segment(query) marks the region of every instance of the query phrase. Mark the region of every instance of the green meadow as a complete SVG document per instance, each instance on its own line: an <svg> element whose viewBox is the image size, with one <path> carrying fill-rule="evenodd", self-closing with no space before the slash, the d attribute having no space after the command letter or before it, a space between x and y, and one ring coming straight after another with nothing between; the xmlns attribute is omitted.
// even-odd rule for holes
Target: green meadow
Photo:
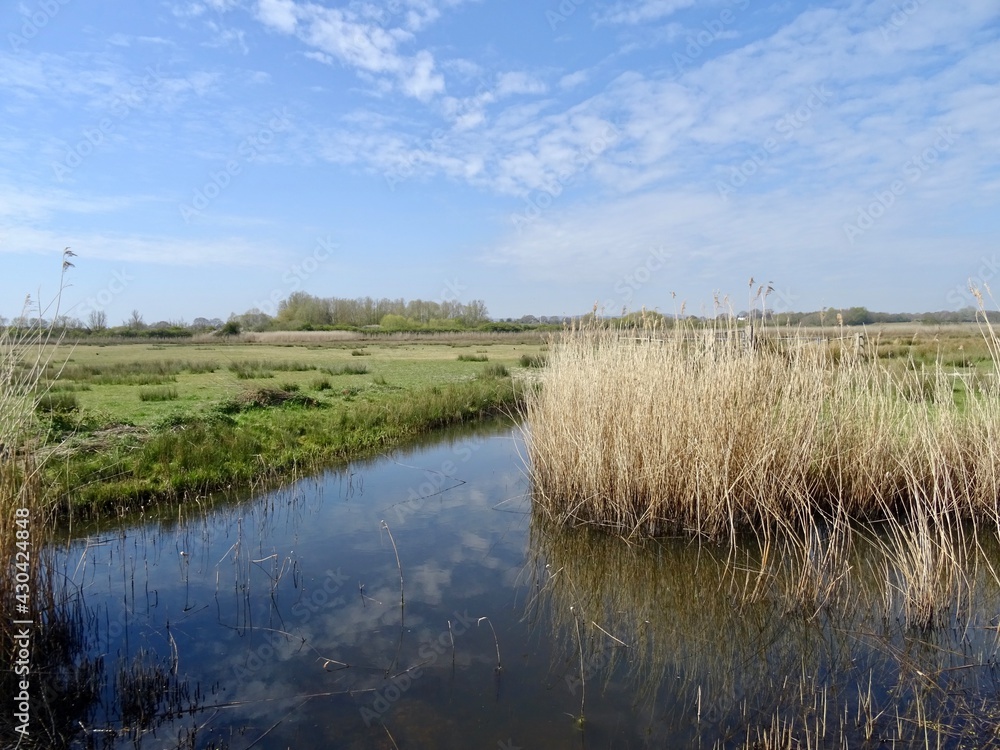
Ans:
<svg viewBox="0 0 1000 750"><path fill-rule="evenodd" d="M283 343L213 342L61 345L52 355L41 379L38 412L48 435L39 452L45 456L46 486L67 509L119 511L152 501L183 498L318 468L331 462L374 454L436 427L516 413L520 380L544 361L544 343L521 339L501 342L463 341L438 342L374 341Z"/></svg>

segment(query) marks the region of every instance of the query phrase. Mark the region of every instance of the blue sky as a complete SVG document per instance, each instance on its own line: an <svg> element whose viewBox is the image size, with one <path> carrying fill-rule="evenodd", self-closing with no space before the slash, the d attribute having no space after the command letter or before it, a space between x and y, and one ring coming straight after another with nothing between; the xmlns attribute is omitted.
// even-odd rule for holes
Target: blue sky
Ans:
<svg viewBox="0 0 1000 750"><path fill-rule="evenodd" d="M972 303L964 288L969 278L1000 283L1000 7L995 0L922 0L810 3L745 0L361 0L347 3L298 0L185 0L157 2L30 0L3 3L0 60L0 315L17 315L26 292L48 300L56 289L62 248L77 252L63 304L74 315L100 306L116 324L137 307L147 320L229 316L303 290L322 296L485 300L493 317L584 313L593 306L710 311L714 292L731 295L736 309L746 308L747 278L773 282L772 308L798 310L857 305L896 311L955 309Z"/></svg>

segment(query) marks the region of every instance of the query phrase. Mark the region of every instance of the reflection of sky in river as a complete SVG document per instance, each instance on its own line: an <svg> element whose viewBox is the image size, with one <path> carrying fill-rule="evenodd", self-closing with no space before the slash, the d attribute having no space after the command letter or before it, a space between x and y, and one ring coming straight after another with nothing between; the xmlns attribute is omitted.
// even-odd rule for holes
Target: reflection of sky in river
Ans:
<svg viewBox="0 0 1000 750"><path fill-rule="evenodd" d="M512 737L525 698L546 690L544 668L525 652L524 598L514 586L522 584L529 519L520 434L509 429L477 432L308 479L254 501L217 508L201 515L187 509L180 524L174 519L97 534L73 543L67 556L69 573L87 590L89 606L100 605L107 614L100 628L101 646L113 658L141 647L169 655L169 637L177 643L181 672L204 685L220 683L222 690L205 701L244 704L218 712L213 728L235 748L249 744L310 693L342 693L312 699L289 714L257 747L305 746L334 741L366 747L385 741L384 722L399 740L420 746L491 747ZM405 606L401 625L399 570L384 519L398 548L404 581ZM504 667L498 682L492 624L499 640ZM246 725L251 728L234 738L229 731ZM553 723L568 726L565 714Z"/></svg>
<svg viewBox="0 0 1000 750"><path fill-rule="evenodd" d="M978 617L966 632L907 633L864 612L804 620L771 600L740 609L712 571L711 551L680 540L644 546L585 535L533 531L519 430L494 428L459 431L429 444L350 466L239 502L219 502L203 513L194 505L121 530L94 531L66 546L65 572L85 593L99 641L93 647L111 665L144 649L168 660L176 643L180 674L201 686L203 710L149 734L143 747L174 747L177 726L199 726L197 748L222 740L231 748L391 747L389 731L400 748L631 747L714 745L716 728L742 722L747 700L764 708L745 721L767 724L776 706L795 707L798 695L821 694L854 706L871 677L875 698L891 717L898 701L910 710L914 693L892 687L917 670L934 673L949 701L998 694L989 669L969 669L968 664L996 652L996 586L976 588ZM574 724L581 708L581 667L586 680L586 732ZM400 581L392 539L397 545L404 580L405 608L400 608ZM493 625L504 669L497 676ZM630 646L614 644L610 632L623 637Z"/></svg>

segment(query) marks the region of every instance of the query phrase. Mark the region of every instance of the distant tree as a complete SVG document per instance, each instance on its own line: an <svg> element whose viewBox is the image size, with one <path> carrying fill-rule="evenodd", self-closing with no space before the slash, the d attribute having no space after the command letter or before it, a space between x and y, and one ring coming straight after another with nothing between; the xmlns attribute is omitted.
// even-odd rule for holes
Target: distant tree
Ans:
<svg viewBox="0 0 1000 750"><path fill-rule="evenodd" d="M132 313L128 319L124 321L124 325L131 330L140 330L145 329L146 325L141 314L137 309L133 309Z"/></svg>
<svg viewBox="0 0 1000 750"><path fill-rule="evenodd" d="M200 317L196 317L191 324L191 328L196 329L203 329L212 327L211 323L208 318Z"/></svg>
<svg viewBox="0 0 1000 750"><path fill-rule="evenodd" d="M277 316L279 321L286 326L295 327L322 325L328 325L332 322L329 301L316 297L305 292L295 292L280 303Z"/></svg>
<svg viewBox="0 0 1000 750"><path fill-rule="evenodd" d="M871 324L873 321L873 315L864 307L853 307L846 310L842 313L844 324L850 326Z"/></svg>
<svg viewBox="0 0 1000 750"><path fill-rule="evenodd" d="M108 326L108 320L106 311L97 309L90 311L87 320L87 326L92 332L99 333L105 331Z"/></svg>
<svg viewBox="0 0 1000 750"><path fill-rule="evenodd" d="M53 320L53 325L55 328L68 329L82 328L82 323L79 319L66 315L60 315Z"/></svg>
<svg viewBox="0 0 1000 750"><path fill-rule="evenodd" d="M383 316L380 322L381 327L386 329L399 330L410 328L412 327L411 321L402 315L390 313Z"/></svg>
<svg viewBox="0 0 1000 750"><path fill-rule="evenodd" d="M268 315L257 308L253 308L238 316L231 316L230 320L236 317L240 324L242 330L255 331L261 331L266 330L271 322L272 318Z"/></svg>
<svg viewBox="0 0 1000 750"><path fill-rule="evenodd" d="M232 316L216 333L217 335L224 336L235 336L240 334L241 328L239 320Z"/></svg>
<svg viewBox="0 0 1000 750"><path fill-rule="evenodd" d="M464 309L460 316L461 320L466 326L473 327L485 322L489 320L487 308L483 300L475 299L464 305Z"/></svg>

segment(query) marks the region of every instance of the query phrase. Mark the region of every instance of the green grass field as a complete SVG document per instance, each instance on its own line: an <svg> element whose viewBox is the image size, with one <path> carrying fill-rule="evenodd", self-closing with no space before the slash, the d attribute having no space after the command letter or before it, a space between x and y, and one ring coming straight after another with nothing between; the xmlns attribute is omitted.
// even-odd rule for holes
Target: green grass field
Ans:
<svg viewBox="0 0 1000 750"><path fill-rule="evenodd" d="M49 434L44 451L48 491L70 506L93 512L114 512L151 501L181 498L318 468L330 463L376 453L436 427L516 412L519 401L518 382L543 360L546 347L542 344L463 342L446 343L372 342L292 344L221 343L85 345L57 349L41 386L47 389L37 410Z"/></svg>
<svg viewBox="0 0 1000 750"><path fill-rule="evenodd" d="M117 425L154 426L177 418L205 415L222 403L255 386L297 391L324 404L333 405L358 399L377 400L392 392L407 391L470 380L484 367L483 361L462 361L459 357L488 357L488 362L506 365L512 372L526 369L519 363L522 355L537 355L545 346L520 344L354 343L346 344L310 345L232 344L146 344L94 345L80 344L60 350L53 361L52 374L62 365L62 373L53 384L52 391L72 393L77 403L80 421L92 427ZM173 399L142 401L142 392L165 386L177 392ZM364 374L351 374L353 369L364 369Z"/></svg>

